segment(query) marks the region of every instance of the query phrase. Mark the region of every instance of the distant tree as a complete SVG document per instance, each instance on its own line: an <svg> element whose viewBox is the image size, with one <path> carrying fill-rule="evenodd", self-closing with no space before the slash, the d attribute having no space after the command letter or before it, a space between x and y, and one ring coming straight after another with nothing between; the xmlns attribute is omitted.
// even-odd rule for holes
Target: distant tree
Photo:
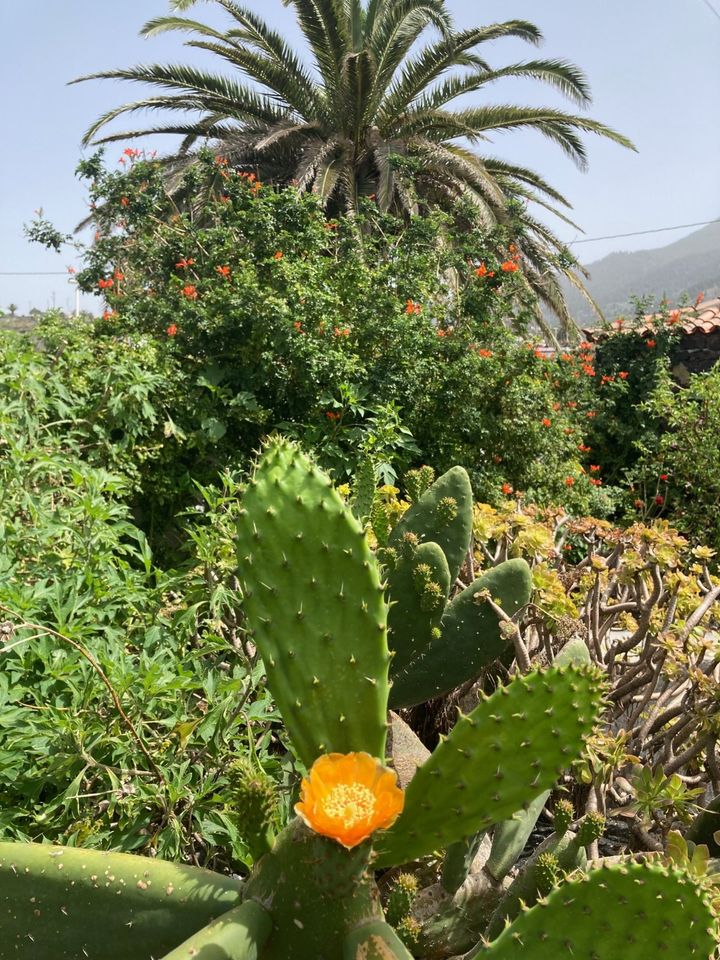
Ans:
<svg viewBox="0 0 720 960"><path fill-rule="evenodd" d="M10 303L7 308L9 312L11 317L14 317L18 309L18 306L14 303Z"/></svg>
<svg viewBox="0 0 720 960"><path fill-rule="evenodd" d="M209 140L230 165L257 173L264 181L312 190L324 200L331 212L356 211L360 196L375 196L381 209L404 214L426 212L433 206L448 207L462 197L475 205L488 229L509 220L508 204L519 209L522 233L517 239L525 259L524 278L537 295L567 324L572 324L557 277L562 274L582 288L573 259L553 232L526 209L529 200L567 219L555 205L569 206L563 196L532 170L469 148L507 130L532 129L551 139L582 168L587 160L581 133L594 133L631 147L628 139L594 119L556 109L507 103L470 105L457 99L483 92L501 78L522 77L549 84L583 108L590 102L589 87L581 70L561 59L532 59L492 68L484 57L485 45L501 38L516 38L535 44L543 37L532 22L514 20L458 31L453 26L446 0L283 0L294 8L314 66L309 69L280 36L252 11L232 0L214 0L232 19L232 26L224 32L201 22L176 15L153 18L142 30L144 37L176 30L190 35L186 45L212 53L251 81L249 85L233 77L186 65L150 65L104 71L78 79L120 79L158 87L161 93L109 110L91 125L83 141L100 143L159 133L182 135L180 147L165 159L170 186L178 184L178 171L197 160L192 148ZM97 136L112 119L141 110L159 111L172 119L149 127ZM207 195L199 183L193 200L200 212ZM190 8L197 0L171 0L176 12ZM417 47L428 31L436 33L424 47Z"/></svg>

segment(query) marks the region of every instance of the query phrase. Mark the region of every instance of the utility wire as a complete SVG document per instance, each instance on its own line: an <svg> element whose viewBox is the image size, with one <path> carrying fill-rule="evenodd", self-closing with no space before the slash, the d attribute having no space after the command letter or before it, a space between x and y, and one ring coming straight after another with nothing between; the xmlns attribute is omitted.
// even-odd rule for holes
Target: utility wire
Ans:
<svg viewBox="0 0 720 960"><path fill-rule="evenodd" d="M593 242L603 240L616 239L644 235L706 225L720 222L720 217L712 220L666 227L645 230L591 238L583 238L567 242L568 246L581 243Z"/></svg>
<svg viewBox="0 0 720 960"><path fill-rule="evenodd" d="M23 271L18 271L14 272L0 272L0 276L68 276L67 271L59 271L55 272L47 271L43 272Z"/></svg>
<svg viewBox="0 0 720 960"><path fill-rule="evenodd" d="M720 21L720 13L713 5L709 0L703 0L704 3Z"/></svg>

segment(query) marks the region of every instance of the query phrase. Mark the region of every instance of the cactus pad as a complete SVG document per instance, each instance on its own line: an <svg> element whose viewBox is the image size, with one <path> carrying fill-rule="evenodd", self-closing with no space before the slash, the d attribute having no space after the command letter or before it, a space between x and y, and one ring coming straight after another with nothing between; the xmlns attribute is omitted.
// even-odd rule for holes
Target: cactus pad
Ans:
<svg viewBox="0 0 720 960"><path fill-rule="evenodd" d="M162 956L176 944L241 902L242 884L230 878L201 869L133 855L35 844L0 843L0 908L3 917L0 957L35 960L108 960L108 946L112 943L112 960L136 960Z"/></svg>
<svg viewBox="0 0 720 960"><path fill-rule="evenodd" d="M551 668L517 678L478 705L469 715L460 718L451 732L418 771L407 789L405 807L394 826L377 838L378 866L389 866L421 857L507 818L554 783L559 775L581 752L585 740L591 733L602 705L603 685L598 673L590 668Z"/></svg>
<svg viewBox="0 0 720 960"><path fill-rule="evenodd" d="M414 533L420 542L435 542L439 544L446 556L452 583L456 579L469 547L472 528L472 490L467 472L461 467L457 466L452 468L435 481L402 517L390 535L389 545L397 548L406 533Z"/></svg>
<svg viewBox="0 0 720 960"><path fill-rule="evenodd" d="M450 573L445 555L437 543L427 542L415 547L411 544L401 543L399 547L399 556L393 569L388 572L388 587L392 604L388 613L389 643L393 653L391 671L394 676L412 660L422 654L433 640L434 631L439 634L441 620L446 607L451 584Z"/></svg>
<svg viewBox="0 0 720 960"><path fill-rule="evenodd" d="M269 937L272 927L271 914L254 900L248 900L239 906L229 911L193 935L165 956L162 960L198 960L205 957L214 960L259 960L262 956L262 946Z"/></svg>
<svg viewBox="0 0 720 960"><path fill-rule="evenodd" d="M282 440L270 441L243 499L244 512L238 527L239 578L243 585L245 613L265 665L269 685L300 758L308 767L322 753L364 751L381 758L385 755L388 660L386 629L387 611L378 569L361 527L330 482L293 444Z"/></svg>
<svg viewBox="0 0 720 960"><path fill-rule="evenodd" d="M507 615L512 616L529 601L532 590L532 580L530 568L524 559L512 559L500 564L486 573L457 595L447 607L440 624L441 637L430 644L423 653L394 675L389 701L393 708L408 707L445 694L466 681L478 675L482 669L502 654L508 645L495 612L481 597L486 593L498 602Z"/></svg>
<svg viewBox="0 0 720 960"><path fill-rule="evenodd" d="M661 960L708 960L715 947L713 914L701 890L685 875L656 865L632 864L593 871L584 878L561 884L546 899L522 914L489 946L480 946L464 960L549 960L566 957L576 960Z"/></svg>
<svg viewBox="0 0 720 960"><path fill-rule="evenodd" d="M383 921L376 921L360 927L349 935L344 946L343 960L412 960L412 956L402 942L391 926Z"/></svg>

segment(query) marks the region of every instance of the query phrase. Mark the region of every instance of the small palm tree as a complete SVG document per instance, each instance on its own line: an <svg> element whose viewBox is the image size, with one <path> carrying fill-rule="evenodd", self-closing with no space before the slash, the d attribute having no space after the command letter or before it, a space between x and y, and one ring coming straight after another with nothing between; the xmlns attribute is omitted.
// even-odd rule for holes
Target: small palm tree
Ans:
<svg viewBox="0 0 720 960"><path fill-rule="evenodd" d="M15 316L19 306L14 303L10 303L7 308L9 312L11 317Z"/></svg>
<svg viewBox="0 0 720 960"><path fill-rule="evenodd" d="M73 82L103 78L152 84L163 92L108 111L89 128L83 142L101 143L161 133L182 136L178 149L166 159L170 182L193 158L193 147L208 140L234 165L254 170L266 181L315 191L331 209L356 210L360 196L375 196L380 208L400 213L422 213L433 205L448 206L465 197L486 226L509 221L508 202L520 207L527 282L565 324L571 324L558 281L559 272L582 287L563 246L552 230L526 210L531 201L570 221L556 206L569 207L567 200L534 171L473 150L499 132L528 127L551 139L582 168L587 164L582 132L595 133L630 147L628 139L596 120L563 110L507 104L457 105L459 97L482 92L502 77L530 77L553 86L581 107L591 100L587 80L577 67L563 60L532 59L492 69L481 52L493 40L513 36L537 45L543 37L536 25L518 19L462 31L454 30L445 0L283 0L294 7L311 56L308 67L260 17L232 0L214 0L232 19L225 32L179 15L197 0L173 0L174 15L151 19L141 31L146 37L173 30L190 34L186 45L214 53L252 83L189 66L156 64L99 72ZM134 130L98 135L111 120L140 110L179 114L181 119ZM434 34L424 47L417 44L429 33Z"/></svg>

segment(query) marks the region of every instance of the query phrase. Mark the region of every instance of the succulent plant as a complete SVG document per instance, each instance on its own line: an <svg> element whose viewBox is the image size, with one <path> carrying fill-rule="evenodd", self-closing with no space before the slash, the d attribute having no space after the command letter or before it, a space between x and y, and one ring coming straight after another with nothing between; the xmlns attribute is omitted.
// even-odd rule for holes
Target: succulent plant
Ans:
<svg viewBox="0 0 720 960"><path fill-rule="evenodd" d="M386 758L389 653L386 632L387 607L377 565L358 522L324 475L293 445L277 438L270 442L247 489L238 536L238 559L248 625L266 667L268 685L281 710L299 761L306 768L295 816L276 837L266 830L267 852L261 856L245 884L202 871L120 855L13 844L0 849L0 894L3 898L0 956L22 960L108 960L255 960L410 960L420 941L412 916L401 918L397 933L383 913L374 871L429 856L508 817L548 789L579 754L603 704L603 681L593 667L569 665L534 671L514 679L461 718L402 791ZM706 959L714 942L708 930L714 921L701 891L679 874L657 865L633 865L558 885L546 900L516 918L492 944L480 939L467 958L544 960L568 954L575 960L644 960L653 954Z"/></svg>

